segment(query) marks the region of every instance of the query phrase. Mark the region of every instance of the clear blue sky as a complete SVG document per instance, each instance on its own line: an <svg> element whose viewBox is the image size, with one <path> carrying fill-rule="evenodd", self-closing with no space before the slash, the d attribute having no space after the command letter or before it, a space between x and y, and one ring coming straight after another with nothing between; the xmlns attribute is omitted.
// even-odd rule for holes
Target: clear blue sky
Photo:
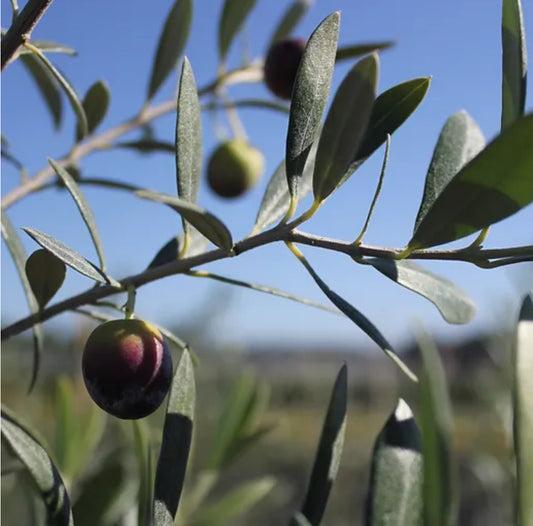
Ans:
<svg viewBox="0 0 533 526"><path fill-rule="evenodd" d="M481 0L437 2L418 0L367 2L317 0L294 34L305 38L330 11L341 10L340 45L392 39L397 45L381 54L380 92L400 82L422 76L433 76L428 95L411 119L393 136L390 160L383 193L365 241L376 245L401 247L408 241L422 192L425 174L441 127L452 113L465 108L490 140L499 130L501 73L500 2ZM54 40L76 48L78 57L49 55L82 94L100 77L106 80L112 91L111 107L100 131L133 115L143 103L157 39L171 1L148 2L117 0L107 2L55 0L34 34L34 38ZM217 339L239 345L249 342L281 342L305 346L330 341L333 347L350 343L356 350L373 345L349 320L270 296L178 275L139 289L137 304L138 314L170 326L187 325L222 297L229 299L219 316L207 325ZM458 338L479 330L494 328L514 316L517 290L525 290L531 267L486 271L460 263L435 263L427 266L458 283L478 305L478 317L468 326L448 326L430 303L341 255L304 247L305 254L325 281L370 318L395 345L411 338L414 320L420 320L436 333ZM144 202L123 193L87 188L86 192L100 228L110 272L117 279L142 270L160 247L181 228L179 218L166 207ZM64 125L57 134L32 80L19 64L14 63L2 75L2 131L31 174L45 165L47 157L58 158L68 150L74 133L74 119L65 99ZM213 196L202 181L199 202L226 222L236 240L249 233L268 178L283 156L287 117L259 109L239 111L252 141L266 156L266 174L259 185L242 200L224 202ZM273 245L206 267L211 271L242 279L271 285L327 303L303 268L282 245ZM8 210L15 227L30 226L51 234L96 262L96 257L87 232L68 193L50 190L31 196ZM321 235L352 241L360 230L376 181L383 152L381 148L303 229ZM88 156L81 165L83 175L116 179L171 193L175 192L175 170L172 155L141 156L127 151L111 151ZM199 86L211 81L217 68L216 28L222 0L196 1L191 37L186 48ZM253 57L261 56L277 20L289 1L259 0L251 15L245 34ZM498 247L532 243L533 211L532 207L493 227L485 246ZM3 325L27 314L27 306L11 260L2 245L2 313ZM91 281L69 270L66 282L54 302L92 286ZM175 115L158 120L155 129L162 139L173 140ZM2 193L17 184L17 172L2 161ZM204 148L207 155L217 143L210 118L204 118ZM262 85L230 91L235 96L271 97ZM45 326L69 331L78 324L72 315L64 315ZM177 81L177 71L157 94L156 102L171 98ZM533 7L524 1L525 32L533 40ZM230 62L237 66L244 38L238 38L231 51ZM10 2L2 0L2 26L8 26L10 18ZM336 87L351 64L343 63L335 70ZM37 248L33 241L21 234L28 253Z"/></svg>

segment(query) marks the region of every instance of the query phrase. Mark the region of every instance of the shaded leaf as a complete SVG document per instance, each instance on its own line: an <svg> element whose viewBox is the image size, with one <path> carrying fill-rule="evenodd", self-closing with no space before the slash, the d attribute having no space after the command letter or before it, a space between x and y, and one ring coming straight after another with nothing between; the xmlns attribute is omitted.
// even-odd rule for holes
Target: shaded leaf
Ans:
<svg viewBox="0 0 533 526"><path fill-rule="evenodd" d="M267 49L269 49L274 44L279 41L290 37L293 31L308 10L312 0L296 0L288 7L279 21L270 39Z"/></svg>
<svg viewBox="0 0 533 526"><path fill-rule="evenodd" d="M47 510L47 523L51 526L73 526L73 521L69 496L59 473L49 456L31 431L19 421L13 413L3 408L2 413L2 423L1 430L2 438L16 456L23 462L36 485L40 493Z"/></svg>
<svg viewBox="0 0 533 526"><path fill-rule="evenodd" d="M370 117L377 87L379 66L377 54L373 54L359 61L346 76L339 87L329 110L320 136L313 177L313 188L315 200L319 202L327 198L335 189L340 182L358 151Z"/></svg>
<svg viewBox="0 0 533 526"><path fill-rule="evenodd" d="M305 164L311 148L316 139L324 109L328 98L333 70L337 43L340 19L340 12L335 12L322 21L312 34L308 41L301 60L295 80L291 103L286 146L286 172L290 195L293 200L298 199L298 190Z"/></svg>
<svg viewBox="0 0 533 526"><path fill-rule="evenodd" d="M516 490L516 513L519 525L527 525L533 522L533 502L531 498L533 491L533 452L531 448L531 438L533 434L533 302L530 294L523 299L516 331L516 338L513 348L513 433L516 464L517 485Z"/></svg>
<svg viewBox="0 0 533 526"><path fill-rule="evenodd" d="M419 248L437 245L456 240L482 229L513 214L533 201L533 181L531 174L533 167L533 150L532 146L533 128L533 114L520 119L505 130L455 176L442 191L418 225L409 244L409 248Z"/></svg>
<svg viewBox="0 0 533 526"><path fill-rule="evenodd" d="M503 0L502 5L502 101L501 128L502 130L524 114L526 95L527 65L527 52L522 10L521 0Z"/></svg>
<svg viewBox="0 0 533 526"><path fill-rule="evenodd" d="M73 198L84 221L88 229L99 259L101 269L105 271L105 262L102 244L94 216L92 211L84 195L75 180L68 171L52 159L47 159L55 172L65 185Z"/></svg>
<svg viewBox="0 0 533 526"><path fill-rule="evenodd" d="M235 37L240 30L257 1L258 0L225 0L223 10L219 21L218 30L218 43L220 59L223 62Z"/></svg>
<svg viewBox="0 0 533 526"><path fill-rule="evenodd" d="M366 526L413 526L422 525L423 511L422 491L423 483L423 464L421 435L411 410L404 400L400 399L395 409L380 432L375 442L373 451L369 490L367 498L366 521Z"/></svg>
<svg viewBox="0 0 533 526"><path fill-rule="evenodd" d="M170 153L175 154L175 145L169 142L160 141L149 139L143 139L135 141L118 142L113 144L113 147L117 147L133 149L141 153L167 152Z"/></svg>
<svg viewBox="0 0 533 526"><path fill-rule="evenodd" d="M64 263L48 250L40 249L31 254L25 264L25 272L29 282L35 298L41 310L48 303L60 288L64 281L66 273L66 268Z"/></svg>
<svg viewBox="0 0 533 526"><path fill-rule="evenodd" d="M175 139L176 149L176 169L178 196L183 200L193 203L197 202L202 166L202 129L200 108L196 86L192 70L188 58L184 57L180 80L177 104L177 115ZM182 215L184 234L189 235L190 225Z"/></svg>
<svg viewBox="0 0 533 526"><path fill-rule="evenodd" d="M202 234L217 246L228 252L232 251L233 243L230 233L225 225L217 218L197 205L169 195L148 191L137 191L135 194L142 198L166 204L178 212Z"/></svg>
<svg viewBox="0 0 533 526"><path fill-rule="evenodd" d="M175 236L168 241L157 253L149 264L147 269L154 268L177 260L180 252L180 236Z"/></svg>
<svg viewBox="0 0 533 526"><path fill-rule="evenodd" d="M56 239L48 235L33 228L23 227L22 229L35 241L44 248L51 252L66 264L78 272L98 282L111 284L121 286L105 274L102 270L72 249Z"/></svg>
<svg viewBox="0 0 533 526"><path fill-rule="evenodd" d="M106 82L102 80L99 80L91 85L86 94L82 103L86 115L88 128L87 131L89 135L95 130L105 117L109 106L111 96L109 88ZM79 141L82 137L81 131L78 126L77 133L77 140Z"/></svg>
<svg viewBox="0 0 533 526"><path fill-rule="evenodd" d="M455 465L451 453L451 439L452 421L450 403L444 372L437 350L428 337L422 336L420 346L423 362L423 373L420 383L420 415L423 438L424 473L423 496L425 523L434 526L451 526L456 524L457 481Z"/></svg>
<svg viewBox="0 0 533 526"><path fill-rule="evenodd" d="M343 447L346 421L347 395L347 367L345 363L341 368L336 378L321 434L314 463L301 513L309 522L313 526L319 526L326 507L330 491L337 474Z"/></svg>
<svg viewBox="0 0 533 526"><path fill-rule="evenodd" d="M153 63L148 92L148 99L151 99L175 66L179 58L183 52L189 36L192 19L193 8L193 4L192 0L176 0L173 5L167 17L161 34L159 40L155 58Z"/></svg>
<svg viewBox="0 0 533 526"><path fill-rule="evenodd" d="M156 470L154 496L154 526L173 525L179 502L185 476L192 435L195 400L195 386L193 366L189 353L185 348L183 352L172 383L163 430L163 437Z"/></svg>
<svg viewBox="0 0 533 526"><path fill-rule="evenodd" d="M475 305L467 295L452 282L427 270L421 266L411 261L405 260L398 261L384 258L372 258L365 260L380 272L400 285L424 297L433 303L448 323L459 324L468 323L475 314Z"/></svg>
<svg viewBox="0 0 533 526"><path fill-rule="evenodd" d="M356 58L363 55L374 52L384 50L394 45L394 42L390 41L384 41L382 42L368 43L358 44L347 46L342 46L337 49L336 57L336 61L346 60L347 59Z"/></svg>
<svg viewBox="0 0 533 526"><path fill-rule="evenodd" d="M424 192L415 223L415 229L444 188L459 171L464 166L484 148L486 142L482 132L477 124L466 111L462 110L452 115L446 122L441 132L426 176Z"/></svg>
<svg viewBox="0 0 533 526"><path fill-rule="evenodd" d="M25 271L26 253L19 237L11 222L6 214L2 213L1 218L2 236L10 253L20 278L29 308L31 314L37 314L39 311L39 305L34 295ZM33 340L33 357L32 374L30 382L29 391L31 392L35 384L40 364L40 358L43 347L43 337L42 326L39 322L32 326Z"/></svg>
<svg viewBox="0 0 533 526"><path fill-rule="evenodd" d="M270 100L254 99L243 99L226 102L215 99L201 106L201 110L210 110L242 107L259 108L277 111L284 114L289 114L290 110L286 104Z"/></svg>
<svg viewBox="0 0 533 526"><path fill-rule="evenodd" d="M60 127L62 115L62 102L59 87L54 77L50 72L35 55L28 51L28 53L20 57L21 62L34 80L49 110L53 120L54 126L57 130Z"/></svg>
<svg viewBox="0 0 533 526"><path fill-rule="evenodd" d="M139 475L138 508L138 525L149 525L152 515L152 504L153 498L152 493L151 452L149 432L144 422L140 420L132 420L134 435L135 451L138 463Z"/></svg>

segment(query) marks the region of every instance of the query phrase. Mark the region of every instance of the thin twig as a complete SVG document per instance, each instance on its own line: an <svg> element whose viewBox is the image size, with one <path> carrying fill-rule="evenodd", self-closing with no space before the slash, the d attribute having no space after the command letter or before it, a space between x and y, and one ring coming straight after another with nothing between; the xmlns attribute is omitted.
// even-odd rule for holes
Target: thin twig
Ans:
<svg viewBox="0 0 533 526"><path fill-rule="evenodd" d="M13 22L11 26L2 39L1 44L1 70L3 71L7 65L12 60L20 46L29 41L32 31L40 19L51 4L53 0L29 0L23 9Z"/></svg>

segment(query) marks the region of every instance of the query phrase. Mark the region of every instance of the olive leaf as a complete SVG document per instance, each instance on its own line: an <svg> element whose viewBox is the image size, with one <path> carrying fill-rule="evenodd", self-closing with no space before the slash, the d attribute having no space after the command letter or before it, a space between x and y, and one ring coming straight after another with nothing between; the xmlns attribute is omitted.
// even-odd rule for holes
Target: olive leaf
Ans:
<svg viewBox="0 0 533 526"><path fill-rule="evenodd" d="M387 49L393 46L395 42L387 41L382 42L368 43L350 45L348 46L342 46L338 47L336 55L336 62L352 58L354 58L371 53Z"/></svg>
<svg viewBox="0 0 533 526"><path fill-rule="evenodd" d="M268 44L267 49L277 42L290 37L293 31L308 10L312 0L295 0L287 9L282 16L273 32Z"/></svg>
<svg viewBox="0 0 533 526"><path fill-rule="evenodd" d="M225 0L218 26L218 45L220 58L221 62L224 62L230 47L235 37L240 30L258 0Z"/></svg>
<svg viewBox="0 0 533 526"><path fill-rule="evenodd" d="M64 281L66 273L66 268L64 263L52 253L45 249L41 249L32 253L25 263L25 272L34 295L41 310L47 304L59 289Z"/></svg>
<svg viewBox="0 0 533 526"><path fill-rule="evenodd" d="M109 105L111 96L109 88L106 82L102 80L99 80L91 85L86 94L82 103L87 119L87 131L89 135L94 131L103 120L107 112ZM77 141L81 140L82 136L81 131L78 126L77 133Z"/></svg>

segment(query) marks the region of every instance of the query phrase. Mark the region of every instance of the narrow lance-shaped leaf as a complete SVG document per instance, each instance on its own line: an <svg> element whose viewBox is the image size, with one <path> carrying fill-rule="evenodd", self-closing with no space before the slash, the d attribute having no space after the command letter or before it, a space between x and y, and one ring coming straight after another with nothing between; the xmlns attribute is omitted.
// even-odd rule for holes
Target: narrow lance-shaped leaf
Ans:
<svg viewBox="0 0 533 526"><path fill-rule="evenodd" d="M218 43L220 59L223 63L235 37L245 22L249 14L258 0L225 0L218 27Z"/></svg>
<svg viewBox="0 0 533 526"><path fill-rule="evenodd" d="M192 70L187 58L185 56L182 67L177 104L177 115L175 141L176 147L176 167L178 196L185 201L196 203L200 184L202 164L202 133L200 108L196 86ZM184 232L188 235L191 226L182 215Z"/></svg>
<svg viewBox="0 0 533 526"><path fill-rule="evenodd" d="M66 264L78 272L100 283L106 283L121 287L118 283L108 276L99 268L75 251L61 242L49 235L32 228L26 227L21 228L41 246L51 252Z"/></svg>
<svg viewBox="0 0 533 526"><path fill-rule="evenodd" d="M394 45L394 43L390 41L386 41L384 42L380 42L356 44L347 46L342 46L337 49L336 57L336 61L347 60L345 59L355 58L374 52L384 50Z"/></svg>
<svg viewBox="0 0 533 526"><path fill-rule="evenodd" d="M25 272L36 300L42 310L60 288L64 281L66 273L66 268L64 263L52 253L44 249L39 249L31 254L25 264Z"/></svg>
<svg viewBox="0 0 533 526"><path fill-rule="evenodd" d="M311 0L296 0L289 6L282 16L277 25L268 44L267 49L277 42L290 37L294 29L306 13L310 6Z"/></svg>
<svg viewBox="0 0 533 526"><path fill-rule="evenodd" d="M38 40L31 40L31 44L39 49L45 53L57 53L74 56L77 55L76 50L69 46L62 44L50 41ZM33 52L24 48L19 48L18 53L20 55L29 54Z"/></svg>
<svg viewBox="0 0 533 526"><path fill-rule="evenodd" d="M61 126L62 110L62 103L61 96L58 84L55 78L50 72L35 55L28 51L28 53L20 57L21 62L34 80L41 94L52 117L55 129L57 129Z"/></svg>
<svg viewBox="0 0 533 526"><path fill-rule="evenodd" d="M232 251L233 243L230 232L224 224L216 217L197 205L169 195L148 191L137 191L135 194L142 198L166 204L170 207L178 212L202 234L217 246L228 252Z"/></svg>
<svg viewBox="0 0 533 526"><path fill-rule="evenodd" d="M533 502L531 498L533 491L533 452L531 448L531 438L533 434L533 304L532 295L525 297L522 303L517 326L513 352L513 426L514 448L516 463L517 484L516 493L516 509L517 523L524 526L533 523Z"/></svg>
<svg viewBox="0 0 533 526"><path fill-rule="evenodd" d="M163 29L159 39L156 55L153 63L148 92L148 99L152 98L175 66L179 58L183 52L189 36L192 18L193 8L193 4L192 0L176 0L173 5L165 21Z"/></svg>
<svg viewBox="0 0 533 526"><path fill-rule="evenodd" d="M2 438L12 451L24 464L35 483L41 495L47 510L47 523L51 526L73 526L73 520L68 493L57 469L48 455L33 433L20 423L13 413L3 408L2 413L2 423L1 430Z"/></svg>
<svg viewBox="0 0 533 526"><path fill-rule="evenodd" d="M103 120L107 112L109 105L111 96L109 88L106 82L102 80L99 80L91 85L85 96L82 104L87 118L88 134L91 134ZM81 131L78 126L77 133L77 138L78 142L82 138Z"/></svg>
<svg viewBox="0 0 533 526"><path fill-rule="evenodd" d="M379 66L377 54L372 54L356 64L343 80L336 93L328 113L320 136L313 177L313 188L315 200L319 202L327 198L335 189L345 174L358 150L365 133L372 109L377 87Z"/></svg>
<svg viewBox="0 0 533 526"><path fill-rule="evenodd" d="M439 136L426 177L424 191L415 224L415 230L420 222L444 188L459 171L464 166L483 149L486 143L483 133L477 124L466 111L462 110L448 118Z"/></svg>
<svg viewBox="0 0 533 526"><path fill-rule="evenodd" d="M423 503L422 499L423 473L422 442L420 432L411 410L405 401L400 399L394 411L389 418L375 441L373 453L369 488L366 505L366 526L421 526L423 517Z"/></svg>
<svg viewBox="0 0 533 526"><path fill-rule="evenodd" d="M324 109L328 98L335 59L340 19L340 12L335 12L322 21L310 37L302 57L295 80L291 103L286 146L286 172L290 195L294 204L298 198L298 190L305 164L311 148L316 139Z"/></svg>
<svg viewBox="0 0 533 526"><path fill-rule="evenodd" d="M37 314L39 311L39 305L34 295L25 271L26 253L19 237L11 222L6 214L2 213L1 218L2 236L12 257L21 282L31 314ZM37 323L32 326L33 336L33 363L29 391L33 389L36 381L40 363L40 358L43 346L43 335L41 323Z"/></svg>
<svg viewBox="0 0 533 526"><path fill-rule="evenodd" d="M83 106L76 92L68 80L59 72L42 52L38 48L31 46L31 50L41 62L49 71L60 85L67 96L77 119L77 124L82 138L86 136L88 129L87 120ZM27 44L28 48L31 45Z"/></svg>
<svg viewBox="0 0 533 526"><path fill-rule="evenodd" d="M517 0L503 0L502 5L502 102L501 125L502 130L524 114L526 95L527 65L527 52L521 1Z"/></svg>
<svg viewBox="0 0 533 526"><path fill-rule="evenodd" d="M189 353L185 348L181 358L172 383L163 430L163 437L156 470L154 496L154 526L172 526L178 507L185 476L192 435L195 401L195 384L193 366Z"/></svg>
<svg viewBox="0 0 533 526"><path fill-rule="evenodd" d="M162 152L175 154L176 149L174 144L169 142L161 141L150 139L141 139L136 141L132 141L118 142L113 144L113 147L125 148L137 150L140 153L146 154L149 153Z"/></svg>
<svg viewBox="0 0 533 526"><path fill-rule="evenodd" d="M482 229L515 213L533 201L533 151L531 137L533 137L533 114L520 119L506 129L480 153L465 166L444 188L418 225L409 244L409 249L414 249L433 246L456 240Z"/></svg>
<svg viewBox="0 0 533 526"><path fill-rule="evenodd" d="M343 447L346 422L347 396L347 367L344 363L337 375L323 426L307 491L301 511L302 515L307 519L312 526L318 526L325 511L330 491L337 474Z"/></svg>
<svg viewBox="0 0 533 526"><path fill-rule="evenodd" d="M152 504L153 498L152 494L151 451L149 432L143 421L139 420L132 421L136 456L138 464L139 476L138 507L138 525L149 524L152 514Z"/></svg>
<svg viewBox="0 0 533 526"><path fill-rule="evenodd" d="M383 258L372 258L365 261L396 283L424 297L433 303L448 323L457 324L468 323L475 314L475 305L469 297L458 287L450 281L427 270L414 262L406 260L399 261Z"/></svg>
<svg viewBox="0 0 533 526"><path fill-rule="evenodd" d="M420 401L421 423L423 438L424 474L423 495L425 524L430 524L434 526L454 526L456 522L457 483L455 466L451 453L451 439L452 421L449 396L447 390L445 376L438 352L433 343L425 335L420 342L420 346L423 362L423 374L420 384Z"/></svg>
<svg viewBox="0 0 533 526"><path fill-rule="evenodd" d="M50 164L58 176L63 182L72 196L85 223L88 229L99 259L101 269L105 272L105 262L102 244L99 233L93 213L84 195L76 182L66 169L52 159L48 159Z"/></svg>

